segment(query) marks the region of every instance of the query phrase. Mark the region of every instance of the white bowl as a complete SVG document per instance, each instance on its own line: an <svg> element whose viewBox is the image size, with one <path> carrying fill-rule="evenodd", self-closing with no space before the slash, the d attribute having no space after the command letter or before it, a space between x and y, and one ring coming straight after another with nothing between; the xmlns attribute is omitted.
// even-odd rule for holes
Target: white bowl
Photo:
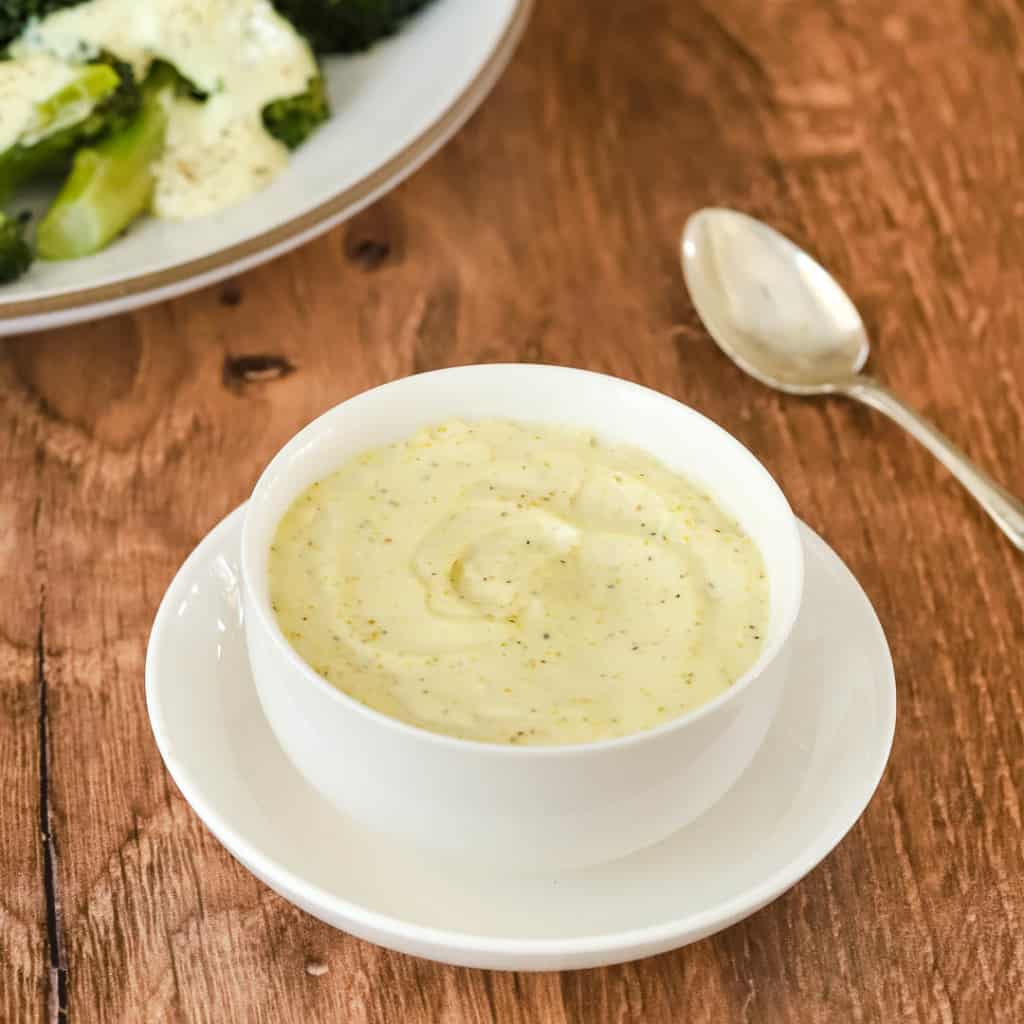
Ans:
<svg viewBox="0 0 1024 1024"><path fill-rule="evenodd" d="M253 675L264 712L283 749L308 782L332 804L360 824L433 853L457 858L488 872L537 872L579 867L621 857L668 836L716 803L750 764L773 720L788 670L788 639L799 609L803 582L803 555L795 518L776 482L745 447L701 414L659 393L622 380L580 370L536 365L475 365L411 376L360 394L324 414L296 435L274 458L257 483L246 512L242 542L245 631ZM516 747L475 742L440 735L394 720L346 696L313 671L292 648L277 625L268 600L267 555L277 524L298 493L360 451L407 438L421 427L454 417L511 419L589 428L605 441L638 446L701 485L740 523L762 552L770 589L771 615L761 655L748 672L723 694L691 713L653 729L617 739L568 746Z"/></svg>

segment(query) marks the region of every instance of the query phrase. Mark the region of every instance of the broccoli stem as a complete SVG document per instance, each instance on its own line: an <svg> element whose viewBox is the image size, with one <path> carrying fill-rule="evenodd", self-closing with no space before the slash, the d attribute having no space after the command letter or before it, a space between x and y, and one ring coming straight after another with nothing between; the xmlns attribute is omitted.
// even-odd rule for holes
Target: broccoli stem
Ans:
<svg viewBox="0 0 1024 1024"><path fill-rule="evenodd" d="M107 118L97 112L121 87L122 81L117 71L108 64L98 63L84 66L68 84L35 106L33 121L14 145L0 153L0 201L6 200L27 180L65 167L73 148L103 131Z"/></svg>
<svg viewBox="0 0 1024 1024"><path fill-rule="evenodd" d="M32 123L24 134L23 141L27 144L43 139L59 129L78 122L96 107L98 103L116 90L121 80L116 70L107 63L91 63L81 68L69 83L36 105Z"/></svg>
<svg viewBox="0 0 1024 1024"><path fill-rule="evenodd" d="M72 259L92 254L103 248L148 208L154 185L152 166L163 149L168 117L168 105L175 86L166 76L153 74L144 85L141 111L123 128L109 135L94 146L83 148L76 153L70 174L59 194L39 224L36 236L37 255L46 260Z"/></svg>

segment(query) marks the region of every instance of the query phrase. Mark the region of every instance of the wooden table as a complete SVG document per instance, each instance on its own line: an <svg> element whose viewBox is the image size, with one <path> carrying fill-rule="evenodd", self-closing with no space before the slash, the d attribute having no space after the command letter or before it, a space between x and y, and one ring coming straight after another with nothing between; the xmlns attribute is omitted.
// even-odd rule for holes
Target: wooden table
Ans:
<svg viewBox="0 0 1024 1024"><path fill-rule="evenodd" d="M1010 0L742 0L603 4L542 2L510 72L466 130L410 182L348 225L237 281L126 317L0 343L0 884L0 1020L457 1022L1024 1021L1024 561L933 459L882 418L844 402L782 398L744 377L705 338L681 282L676 245L685 216L706 203L737 206L773 222L834 267L863 309L877 344L874 369L1005 483L1024 492L1024 76L1024 12ZM822 866L775 904L711 940L640 963L562 975L513 975L449 968L384 951L336 932L291 907L244 871L198 822L164 772L144 713L143 662L148 630L161 593L187 552L219 518L243 500L269 455L308 419L365 387L421 369L485 360L532 360L585 366L651 384L709 414L753 448L781 481L798 512L840 552L873 598L894 649L900 704L895 750L880 789L860 823Z"/></svg>

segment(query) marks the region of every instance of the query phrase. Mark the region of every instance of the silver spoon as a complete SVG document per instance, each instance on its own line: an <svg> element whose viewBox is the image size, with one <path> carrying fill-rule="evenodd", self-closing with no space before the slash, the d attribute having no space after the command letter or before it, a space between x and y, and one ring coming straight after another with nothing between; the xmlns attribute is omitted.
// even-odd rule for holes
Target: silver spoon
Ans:
<svg viewBox="0 0 1024 1024"><path fill-rule="evenodd" d="M771 387L798 395L843 394L881 411L913 435L949 469L1018 548L1024 550L1024 504L996 483L941 433L870 376L861 373L870 349L863 321L849 298L825 269L784 236L755 219L728 209L706 208L690 216L682 236L682 268L692 300L706 328L722 350L745 371Z"/></svg>

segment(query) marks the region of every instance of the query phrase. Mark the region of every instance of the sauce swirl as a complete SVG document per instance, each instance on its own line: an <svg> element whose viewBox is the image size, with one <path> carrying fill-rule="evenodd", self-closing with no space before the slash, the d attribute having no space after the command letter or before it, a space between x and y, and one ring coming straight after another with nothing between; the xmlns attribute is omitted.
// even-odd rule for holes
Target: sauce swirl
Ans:
<svg viewBox="0 0 1024 1024"><path fill-rule="evenodd" d="M700 489L639 450L604 445L587 432L498 421L450 422L423 430L406 441L363 453L300 495L280 522L268 559L271 600L280 626L298 653L320 674L349 695L388 715L435 732L486 742L524 744L578 743L635 733L693 710L731 685L757 659L768 618L768 588L760 552L746 534Z"/></svg>

